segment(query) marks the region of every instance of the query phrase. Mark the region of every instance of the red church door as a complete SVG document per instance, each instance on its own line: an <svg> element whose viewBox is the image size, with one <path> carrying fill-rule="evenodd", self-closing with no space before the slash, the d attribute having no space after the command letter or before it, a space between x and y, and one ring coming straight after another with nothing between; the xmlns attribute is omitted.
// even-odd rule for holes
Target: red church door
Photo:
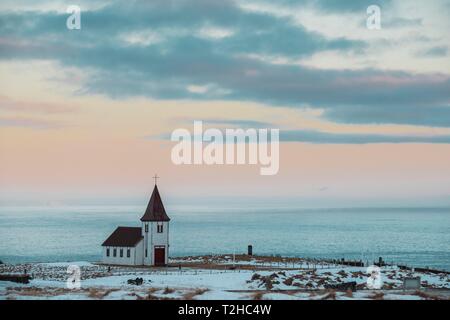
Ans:
<svg viewBox="0 0 450 320"><path fill-rule="evenodd" d="M154 251L154 257L155 265L165 265L165 248L163 247L159 247L161 248L156 247Z"/></svg>

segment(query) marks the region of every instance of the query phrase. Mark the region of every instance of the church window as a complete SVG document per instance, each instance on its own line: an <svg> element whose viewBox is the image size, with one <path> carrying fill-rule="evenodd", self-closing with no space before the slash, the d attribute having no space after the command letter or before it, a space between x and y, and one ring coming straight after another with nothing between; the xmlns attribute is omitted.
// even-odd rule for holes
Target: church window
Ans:
<svg viewBox="0 0 450 320"><path fill-rule="evenodd" d="M127 256L129 259L130 255L130 249L127 249Z"/></svg>
<svg viewBox="0 0 450 320"><path fill-rule="evenodd" d="M163 225L157 225L157 232L159 233L163 233Z"/></svg>
<svg viewBox="0 0 450 320"><path fill-rule="evenodd" d="M120 257L123 257L123 249L120 249Z"/></svg>
<svg viewBox="0 0 450 320"><path fill-rule="evenodd" d="M145 224L145 232L148 232L148 224Z"/></svg>
<svg viewBox="0 0 450 320"><path fill-rule="evenodd" d="M145 249L145 257L149 256L148 255L147 253L148 253L147 249Z"/></svg>
<svg viewBox="0 0 450 320"><path fill-rule="evenodd" d="M113 251L113 257L116 257L117 255L117 249L114 248Z"/></svg>
<svg viewBox="0 0 450 320"><path fill-rule="evenodd" d="M106 251L106 256L109 257L110 255L110 250L108 247Z"/></svg>

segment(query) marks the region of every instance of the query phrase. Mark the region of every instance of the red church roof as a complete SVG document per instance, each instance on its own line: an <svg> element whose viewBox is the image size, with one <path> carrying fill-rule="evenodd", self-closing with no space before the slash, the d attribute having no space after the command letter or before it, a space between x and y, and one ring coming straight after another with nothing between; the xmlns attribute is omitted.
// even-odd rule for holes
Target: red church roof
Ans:
<svg viewBox="0 0 450 320"><path fill-rule="evenodd" d="M103 246L130 247L136 246L143 237L141 233L141 227L118 227L104 242L102 245Z"/></svg>
<svg viewBox="0 0 450 320"><path fill-rule="evenodd" d="M157 187L155 183L155 186L149 202L146 210L144 214L141 219L141 221L170 221L170 219L167 215L163 204Z"/></svg>

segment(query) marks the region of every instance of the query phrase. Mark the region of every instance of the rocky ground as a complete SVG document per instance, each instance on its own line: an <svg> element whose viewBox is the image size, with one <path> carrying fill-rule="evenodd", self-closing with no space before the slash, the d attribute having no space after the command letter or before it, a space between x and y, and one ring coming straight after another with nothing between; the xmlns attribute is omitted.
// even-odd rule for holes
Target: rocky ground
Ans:
<svg viewBox="0 0 450 320"><path fill-rule="evenodd" d="M382 287L378 290L369 289L367 283L368 274L365 267L353 267L326 262L293 258L236 256L222 255L216 256L183 257L170 260L170 266L163 268L110 266L86 262L45 263L10 265L6 264L0 265L0 274L28 274L33 278L27 285L6 281L0 281L0 299L305 299L309 300L318 299L450 299L450 279L447 273L436 274L423 272L408 272L392 266L381 268ZM407 276L421 276L421 290L403 291L403 278ZM68 268L71 264L78 266L80 271L80 288L68 285ZM335 290L328 287L355 282L354 290ZM142 284L136 285L128 281L142 278Z"/></svg>

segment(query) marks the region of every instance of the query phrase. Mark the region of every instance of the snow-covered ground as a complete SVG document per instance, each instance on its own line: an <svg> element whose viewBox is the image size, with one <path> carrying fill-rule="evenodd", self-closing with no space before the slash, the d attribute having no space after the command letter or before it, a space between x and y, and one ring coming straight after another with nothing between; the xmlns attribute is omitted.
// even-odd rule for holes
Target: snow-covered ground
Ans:
<svg viewBox="0 0 450 320"><path fill-rule="evenodd" d="M24 264L20 265L0 265L0 274L18 274L26 272L33 277L29 284L21 284L0 280L0 299L252 299L411 299L450 299L450 280L447 274L416 273L412 274L394 267L385 267L381 269L383 282L382 290L369 290L366 285L368 276L364 267L351 267L298 259L237 257L233 260L232 255L228 256L211 256L179 258L171 260L171 267L163 268L105 266L86 262ZM78 265L81 272L80 289L67 289L67 280L70 275L67 270L70 265ZM421 277L421 290L404 292L402 288L403 278L412 275ZM357 283L357 291L340 292L325 289L325 285L353 282ZM142 278L144 282L140 285L129 284L128 279Z"/></svg>

